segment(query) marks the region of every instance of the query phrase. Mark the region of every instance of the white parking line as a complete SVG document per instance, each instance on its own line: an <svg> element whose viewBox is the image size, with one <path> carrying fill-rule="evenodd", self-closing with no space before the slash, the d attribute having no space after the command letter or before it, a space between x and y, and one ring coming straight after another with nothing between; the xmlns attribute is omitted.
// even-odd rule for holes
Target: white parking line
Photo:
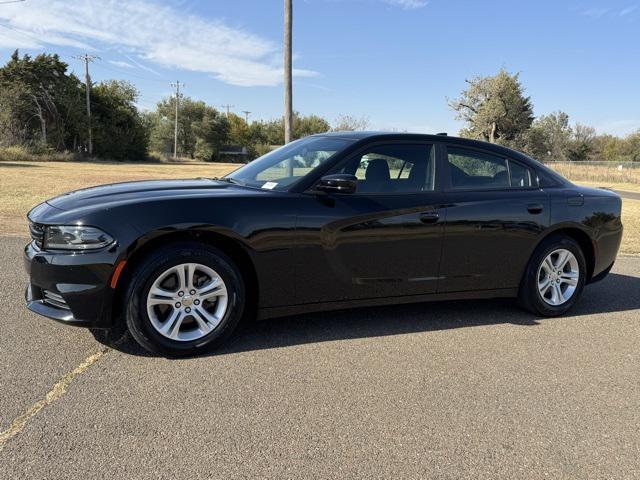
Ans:
<svg viewBox="0 0 640 480"><path fill-rule="evenodd" d="M5 430L0 433L0 452L2 451L9 440L20 433L31 419L47 406L61 398L65 393L68 387L75 378L84 372L95 363L104 355L112 349L105 348L89 356L73 370L62 377L45 396L44 398L38 401L22 414L14 419L10 426Z"/></svg>

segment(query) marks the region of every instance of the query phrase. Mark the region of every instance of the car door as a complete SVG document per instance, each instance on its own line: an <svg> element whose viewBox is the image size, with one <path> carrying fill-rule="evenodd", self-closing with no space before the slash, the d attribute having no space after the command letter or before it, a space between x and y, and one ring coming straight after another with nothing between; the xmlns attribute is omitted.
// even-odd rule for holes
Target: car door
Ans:
<svg viewBox="0 0 640 480"><path fill-rule="evenodd" d="M296 297L299 303L310 303L423 294L436 292L442 244L443 228L446 212L442 200L442 194L436 181L436 146L428 143L396 142L369 145L342 161L326 174L345 173L354 174L358 179L357 192L348 194L323 194L312 190L305 193L297 224L298 245L296 249L297 265Z"/></svg>
<svg viewBox="0 0 640 480"><path fill-rule="evenodd" d="M550 210L548 195L538 187L535 171L523 163L490 151L448 144L443 169L447 170L444 181L446 190L447 210L439 288L438 292L448 292L476 290L510 289L517 288L529 258L539 238L540 233L548 226Z"/></svg>

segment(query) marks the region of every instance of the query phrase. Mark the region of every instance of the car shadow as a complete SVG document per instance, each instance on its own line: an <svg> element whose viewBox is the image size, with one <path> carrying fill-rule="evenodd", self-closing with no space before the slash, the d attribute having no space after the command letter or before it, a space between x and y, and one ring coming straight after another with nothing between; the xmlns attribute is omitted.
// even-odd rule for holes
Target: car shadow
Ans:
<svg viewBox="0 0 640 480"><path fill-rule="evenodd" d="M27 163L20 162L4 161L0 160L0 167L18 167L22 168L26 167L31 168L40 168L40 165L36 165Z"/></svg>
<svg viewBox="0 0 640 480"><path fill-rule="evenodd" d="M560 321L564 318L605 313L621 312L640 309L640 277L617 274L610 274L606 279L586 288L578 304L564 317L557 319L548 319L537 317L519 308L514 299L446 301L379 307L372 307L299 315L252 323L243 327L241 332L235 335L227 345L209 355L222 355L250 351L333 341L406 334L501 324L510 324L524 326L536 326L542 321ZM114 348L125 353L146 356L151 356L134 342L127 334Z"/></svg>

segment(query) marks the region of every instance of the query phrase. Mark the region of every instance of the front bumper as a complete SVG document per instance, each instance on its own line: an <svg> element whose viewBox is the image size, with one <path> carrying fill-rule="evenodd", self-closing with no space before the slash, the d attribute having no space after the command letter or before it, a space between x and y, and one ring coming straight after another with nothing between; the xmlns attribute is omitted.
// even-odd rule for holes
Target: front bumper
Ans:
<svg viewBox="0 0 640 480"><path fill-rule="evenodd" d="M82 253L68 252L53 253L40 250L32 242L25 247L24 260L25 269L31 278L25 296L27 308L40 315L68 324L87 327L106 328L112 326L112 303L114 294L109 284L116 260L116 249Z"/></svg>

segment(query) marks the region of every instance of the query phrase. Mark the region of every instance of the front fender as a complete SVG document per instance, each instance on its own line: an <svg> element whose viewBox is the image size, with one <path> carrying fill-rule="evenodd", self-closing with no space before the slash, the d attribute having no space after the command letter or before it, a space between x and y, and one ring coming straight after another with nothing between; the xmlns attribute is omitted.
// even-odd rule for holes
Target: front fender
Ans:
<svg viewBox="0 0 640 480"><path fill-rule="evenodd" d="M186 199L147 204L135 214L128 208L129 223L135 225L134 236L127 233L119 261L127 261L127 270L131 270L144 252L169 241L180 240L197 240L217 246L235 260L234 255L239 251L250 261L259 289L260 296L258 302L260 307L280 306L293 303L295 295L295 267L291 251L295 244L295 215L292 209L277 204L283 201L274 196L271 202L264 199L259 203L254 199L209 199L205 202ZM121 213L113 210L109 217L118 217ZM281 214L288 209L292 214Z"/></svg>

